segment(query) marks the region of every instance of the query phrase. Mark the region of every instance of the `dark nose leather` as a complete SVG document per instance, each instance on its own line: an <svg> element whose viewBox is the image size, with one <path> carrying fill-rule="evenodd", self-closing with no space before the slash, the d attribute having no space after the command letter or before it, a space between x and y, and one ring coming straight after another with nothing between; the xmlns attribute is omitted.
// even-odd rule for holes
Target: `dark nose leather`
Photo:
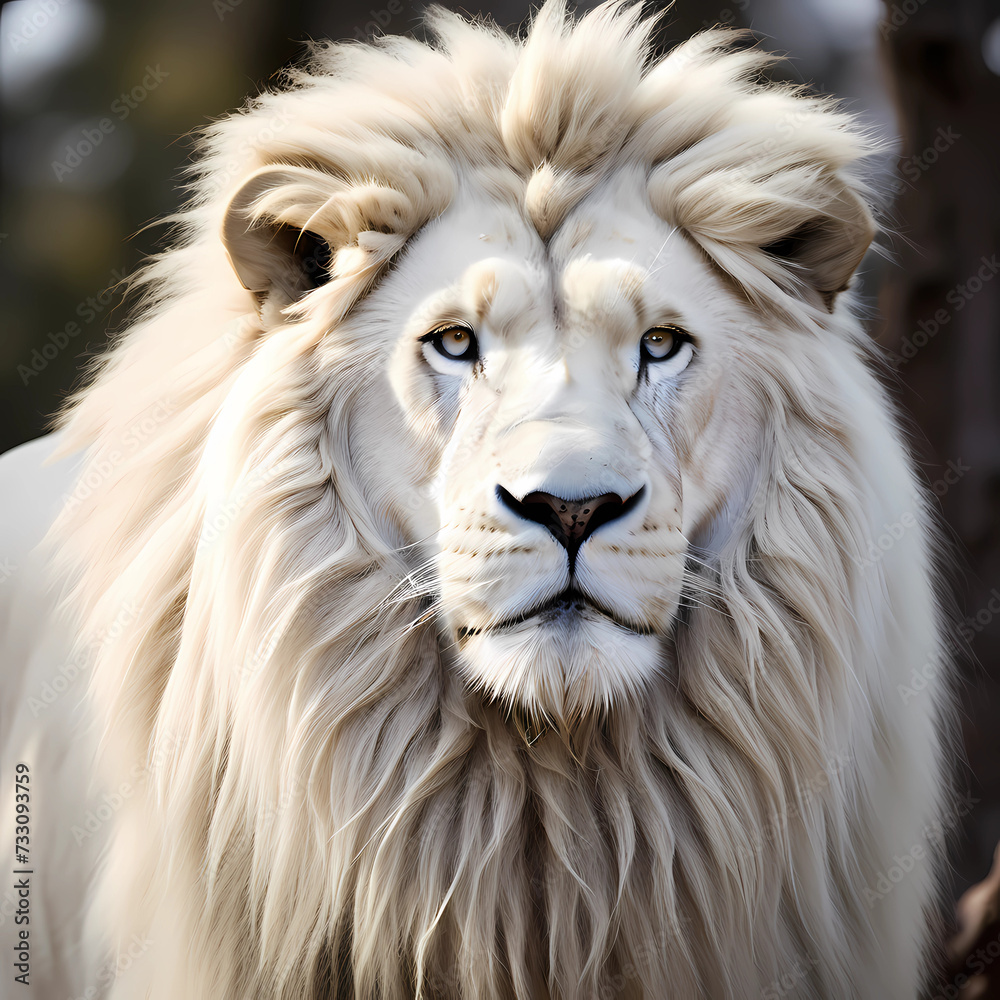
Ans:
<svg viewBox="0 0 1000 1000"><path fill-rule="evenodd" d="M642 490L625 500L613 493L576 500L559 497L540 491L531 492L519 500L503 487L497 486L497 494L502 503L519 516L545 526L559 542L572 553L599 527L620 517L632 509Z"/></svg>

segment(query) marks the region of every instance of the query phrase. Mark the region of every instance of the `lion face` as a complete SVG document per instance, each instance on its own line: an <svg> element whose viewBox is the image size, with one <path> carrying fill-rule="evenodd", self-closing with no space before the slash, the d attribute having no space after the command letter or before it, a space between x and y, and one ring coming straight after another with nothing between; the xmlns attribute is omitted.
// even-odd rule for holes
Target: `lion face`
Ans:
<svg viewBox="0 0 1000 1000"><path fill-rule="evenodd" d="M840 167L859 153L847 126L820 131L828 145L817 148L809 122L827 120L828 108L795 104L795 129L769 104L759 130L744 137L728 90L720 97L721 119L691 114L679 94L698 92L687 75L709 50L659 75L610 88L600 99L566 104L568 129L551 129L558 116L535 117L552 102L541 93L522 101L519 83L498 108L492 84L465 90L430 124L408 118L372 131L356 146L350 128L297 156L262 156L223 210L223 243L241 284L256 297L261 329L285 351L279 331L301 325L301 350L317 345L317 366L327 366L330 401L355 382L348 466L366 492L348 506L405 558L434 606L446 658L486 695L553 718L574 717L641 694L647 681L668 666L687 567L728 536L750 501L776 409L761 386L804 328L822 330L874 233L870 212ZM330 248L330 287L314 287L301 250L307 230ZM581 108L615 107L584 127ZM348 438L332 417L325 432L337 442ZM732 126L740 140L719 141Z"/></svg>
<svg viewBox="0 0 1000 1000"><path fill-rule="evenodd" d="M583 713L636 694L661 665L678 607L690 539L721 500L742 463L733 460L722 427L744 426L721 390L727 339L741 324L739 304L683 237L645 207L640 186L635 184L612 196L613 184L580 203L547 245L512 209L456 204L415 239L405 258L361 310L355 323L399 333L386 347L388 379L400 409L400 425L387 428L403 451L383 473L390 478L419 454L408 519L411 541L427 540L439 597L443 639L469 680L490 695L554 717Z"/></svg>

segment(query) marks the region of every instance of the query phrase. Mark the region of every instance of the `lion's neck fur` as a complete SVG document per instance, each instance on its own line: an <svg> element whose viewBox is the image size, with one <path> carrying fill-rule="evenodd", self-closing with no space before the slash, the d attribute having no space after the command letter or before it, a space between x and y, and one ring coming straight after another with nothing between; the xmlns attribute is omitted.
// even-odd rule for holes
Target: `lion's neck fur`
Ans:
<svg viewBox="0 0 1000 1000"><path fill-rule="evenodd" d="M526 733L500 710L463 691L442 662L431 627L410 636L399 659L408 676L392 690L366 690L346 712L330 689L303 699L299 711L313 710L272 746L262 741L261 718L230 718L223 759L216 741L207 741L197 758L182 752L162 784L186 826L198 824L199 838L177 836L177 874L187 871L193 893L207 862L211 890L205 910L187 923L186 939L206 945L199 961L185 971L195 980L213 968L221 995L410 997L421 982L428 996L531 997L664 996L726 995L749 962L779 969L788 954L811 954L807 933L831 932L817 913L800 913L779 871L796 855L819 852L818 829L839 836L826 799L847 758L823 760L819 744L765 752L741 747L692 707L679 676L670 697L649 708L625 707L567 733L548 727ZM213 802L181 793L194 769L214 769L217 776ZM847 877L848 858L825 852L809 864L827 866L825 893ZM254 763L274 757L287 764L282 784L262 785ZM823 797L794 798L808 775L828 775ZM242 927L254 947L219 938L218 928ZM347 658L332 674L363 674L368 664ZM815 979L845 975L825 956ZM831 909L859 905L858 899L828 898ZM763 935L754 932L761 918L776 924Z"/></svg>

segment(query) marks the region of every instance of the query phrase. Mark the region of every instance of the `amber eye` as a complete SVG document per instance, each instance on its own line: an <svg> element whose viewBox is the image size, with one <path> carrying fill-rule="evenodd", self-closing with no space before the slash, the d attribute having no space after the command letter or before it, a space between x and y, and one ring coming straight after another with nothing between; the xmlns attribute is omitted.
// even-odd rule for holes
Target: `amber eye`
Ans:
<svg viewBox="0 0 1000 1000"><path fill-rule="evenodd" d="M678 353L684 344L690 342L690 336L679 328L670 325L651 328L643 336L641 342L641 352L643 360L650 362L656 362L670 359Z"/></svg>
<svg viewBox="0 0 1000 1000"><path fill-rule="evenodd" d="M421 338L423 342L431 344L440 355L449 360L460 361L476 361L478 357L478 343L474 332L469 328L457 325L453 325L439 329L428 334Z"/></svg>

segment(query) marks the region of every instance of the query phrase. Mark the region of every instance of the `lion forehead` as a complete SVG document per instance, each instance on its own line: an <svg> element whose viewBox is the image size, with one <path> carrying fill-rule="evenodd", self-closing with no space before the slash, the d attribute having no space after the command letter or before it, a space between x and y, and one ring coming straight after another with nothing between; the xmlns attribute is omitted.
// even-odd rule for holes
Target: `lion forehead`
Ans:
<svg viewBox="0 0 1000 1000"><path fill-rule="evenodd" d="M542 241L528 220L510 203L493 203L487 194L452 205L436 220L411 239L410 253L403 260L404 281L410 300L420 302L409 317L412 330L461 313L471 323L487 323L498 333L513 337L524 328L586 325L610 329L642 322L675 295L685 299L695 280L723 291L684 236L644 206L641 186L631 183L627 192L610 183L576 207L548 242Z"/></svg>

